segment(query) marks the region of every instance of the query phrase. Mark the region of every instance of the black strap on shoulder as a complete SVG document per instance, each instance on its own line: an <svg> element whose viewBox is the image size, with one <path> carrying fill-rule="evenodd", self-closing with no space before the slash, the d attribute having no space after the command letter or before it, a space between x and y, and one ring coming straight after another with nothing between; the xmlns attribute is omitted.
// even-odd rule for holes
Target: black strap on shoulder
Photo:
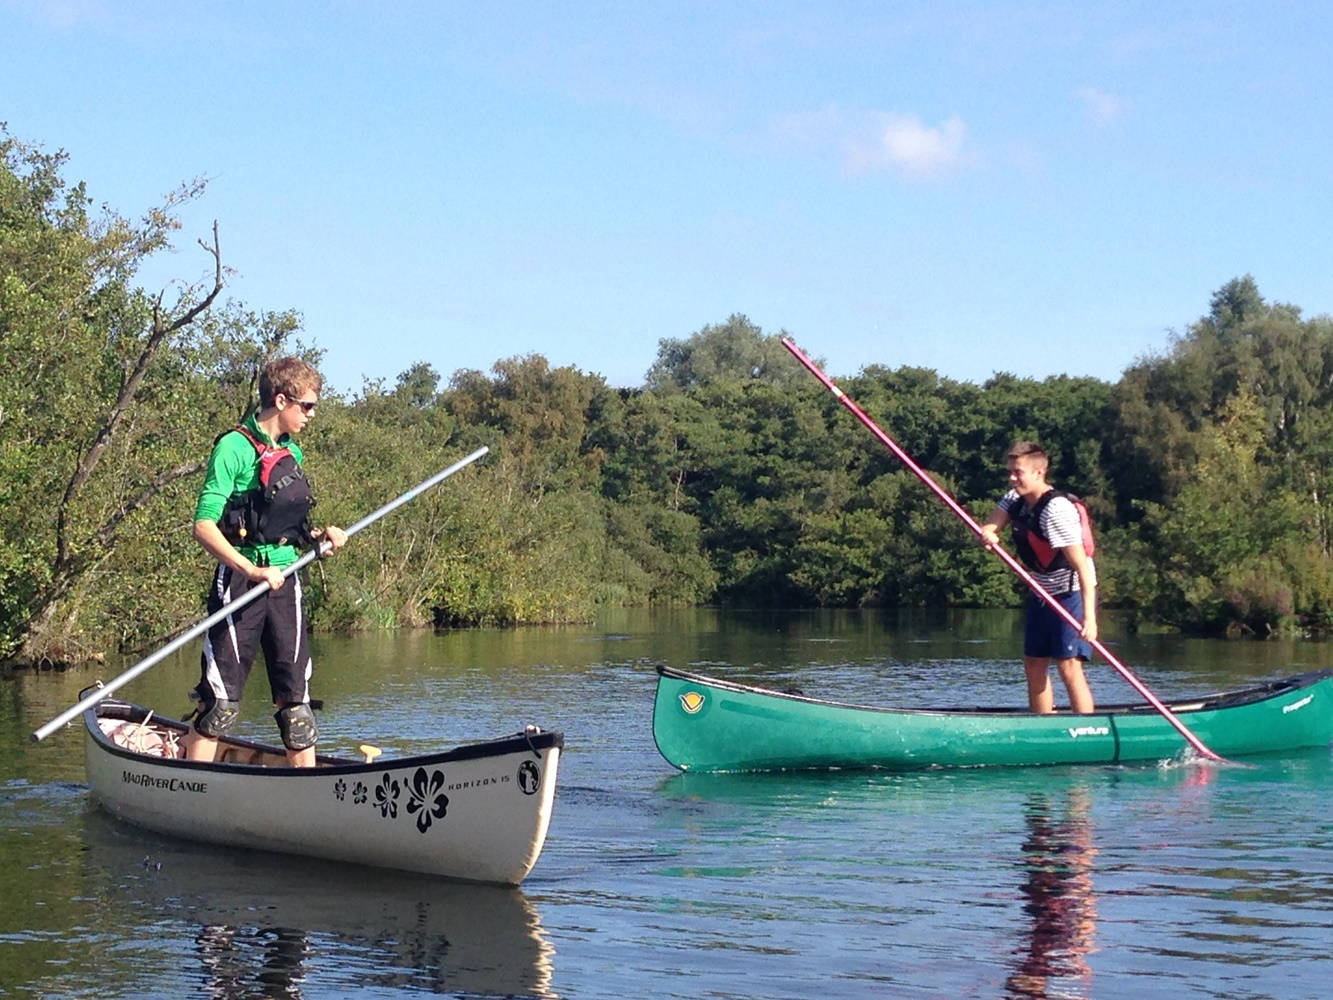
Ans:
<svg viewBox="0 0 1333 1000"><path fill-rule="evenodd" d="M1045 493L1030 510L1028 516L1031 521L1032 528L1040 533L1039 524L1041 515L1052 500L1058 496L1065 495L1061 492L1053 488Z"/></svg>
<svg viewBox="0 0 1333 1000"><path fill-rule="evenodd" d="M1031 529L1037 531L1040 535L1039 521L1042 514L1051 501L1058 497L1064 497L1077 506L1079 499L1076 495L1067 491L1051 488L1028 511L1024 516L1025 521L1029 522ZM1041 537L1046 537L1042 533Z"/></svg>

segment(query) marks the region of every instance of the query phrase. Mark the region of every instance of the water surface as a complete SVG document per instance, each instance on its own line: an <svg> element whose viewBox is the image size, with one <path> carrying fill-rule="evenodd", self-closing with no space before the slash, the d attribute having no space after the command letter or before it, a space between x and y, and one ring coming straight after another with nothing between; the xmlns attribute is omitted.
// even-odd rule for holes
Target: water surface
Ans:
<svg viewBox="0 0 1333 1000"><path fill-rule="evenodd" d="M117 669L20 676L0 687L0 997L405 997L414 995L572 997L1324 997L1333 974L1333 795L1329 750L1256 760L1248 769L1166 761L1157 766L776 775L679 775L655 753L650 726L656 661L853 702L914 706L1023 703L1017 616L1006 613L720 613L705 611L612 614L590 627L505 631L417 632L315 640L324 747L344 751L365 740L401 754L512 732L529 722L564 731L567 745L547 850L520 889L474 886L184 843L135 831L91 809L83 782L81 736L73 726L34 747L27 734L74 702L82 686ZM1213 642L1164 637L1113 641L1118 655L1160 696L1196 694L1327 665L1333 649L1323 644ZM161 664L119 692L167 714L183 714L196 666L185 656ZM261 675L253 678L240 730L268 742L275 737ZM1102 701L1132 700L1133 692L1105 665L1089 673Z"/></svg>

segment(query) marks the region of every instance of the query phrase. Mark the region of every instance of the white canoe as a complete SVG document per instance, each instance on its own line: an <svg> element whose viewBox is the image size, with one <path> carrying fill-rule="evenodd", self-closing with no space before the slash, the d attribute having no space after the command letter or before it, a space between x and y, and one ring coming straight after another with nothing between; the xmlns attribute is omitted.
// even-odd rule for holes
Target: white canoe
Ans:
<svg viewBox="0 0 1333 1000"><path fill-rule="evenodd" d="M188 726L109 697L84 712L87 778L94 799L113 816L145 828L193 840L308 856L471 881L518 885L538 860L550 822L563 734L530 729L513 736L424 755L393 759L358 760L319 755L316 768L290 768L282 748L224 737L215 763L180 760L178 745Z"/></svg>

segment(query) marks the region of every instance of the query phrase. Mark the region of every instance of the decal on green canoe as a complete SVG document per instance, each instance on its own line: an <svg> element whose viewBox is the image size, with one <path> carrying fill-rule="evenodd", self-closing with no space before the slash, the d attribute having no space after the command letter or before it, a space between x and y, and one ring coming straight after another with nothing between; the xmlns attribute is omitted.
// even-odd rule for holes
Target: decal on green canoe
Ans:
<svg viewBox="0 0 1333 1000"><path fill-rule="evenodd" d="M1070 727L1068 731L1071 738L1076 739L1082 736L1110 736L1110 728L1106 726L1082 726L1080 727Z"/></svg>
<svg viewBox="0 0 1333 1000"><path fill-rule="evenodd" d="M702 708L705 702L704 694L694 691L688 691L678 696L683 710L688 714L693 715L698 713Z"/></svg>

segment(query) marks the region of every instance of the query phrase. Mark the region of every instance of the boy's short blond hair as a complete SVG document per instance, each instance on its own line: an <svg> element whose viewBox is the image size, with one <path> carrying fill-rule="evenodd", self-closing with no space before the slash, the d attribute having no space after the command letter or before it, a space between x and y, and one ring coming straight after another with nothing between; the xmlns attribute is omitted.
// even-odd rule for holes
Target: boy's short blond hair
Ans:
<svg viewBox="0 0 1333 1000"><path fill-rule="evenodd" d="M275 406L276 396L280 394L294 400L307 392L319 393L322 389L322 376L319 371L297 356L286 356L269 361L262 369L258 385L261 408Z"/></svg>

